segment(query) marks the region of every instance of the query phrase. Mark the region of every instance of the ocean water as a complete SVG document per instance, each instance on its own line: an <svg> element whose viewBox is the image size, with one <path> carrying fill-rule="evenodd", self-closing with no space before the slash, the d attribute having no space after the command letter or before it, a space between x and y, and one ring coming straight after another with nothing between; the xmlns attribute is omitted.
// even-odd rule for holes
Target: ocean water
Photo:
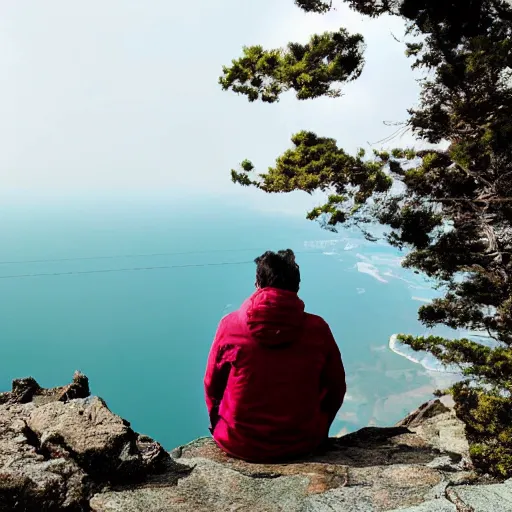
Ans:
<svg viewBox="0 0 512 512"><path fill-rule="evenodd" d="M104 398L112 410L130 421L134 429L154 437L169 449L208 433L202 382L207 355L220 317L237 308L254 289L254 258L268 249L292 248L296 253L302 276L301 296L308 310L327 319L339 344L347 371L348 395L331 433L349 432L367 425L390 425L430 397L433 389L451 379L429 356L409 354L398 346L392 336L401 331L420 335L426 331L417 321L417 308L437 295L422 277L399 267L402 254L384 244L366 243L357 231L328 232L298 216L262 212L248 206L227 207L214 201L186 206L186 202L126 203L121 206L91 204L22 207L4 206L0 212L0 330L1 334L0 391L9 389L13 378L32 375L44 387L68 383L77 368L89 376L92 392Z"/></svg>

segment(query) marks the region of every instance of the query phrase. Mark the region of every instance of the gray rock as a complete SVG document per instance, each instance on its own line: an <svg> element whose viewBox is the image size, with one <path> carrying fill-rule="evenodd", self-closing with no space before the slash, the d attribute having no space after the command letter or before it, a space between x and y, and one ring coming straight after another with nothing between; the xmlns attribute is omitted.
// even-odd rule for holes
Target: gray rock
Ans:
<svg viewBox="0 0 512 512"><path fill-rule="evenodd" d="M53 457L62 456L73 459L90 474L100 478L105 477L120 479L130 478L145 470L141 454L136 445L137 436L120 417L113 414L102 400L96 397L72 400L68 402L54 402L35 408L27 419L27 426L36 435L40 442L39 450ZM161 446L155 453L156 460L163 451Z"/></svg>
<svg viewBox="0 0 512 512"><path fill-rule="evenodd" d="M465 432L464 424L456 418L453 408L449 408L440 400L432 400L422 406L402 421L398 423L398 426L405 426L411 430L417 435L427 441L429 445L443 452L452 454L457 458L469 464L469 447Z"/></svg>
<svg viewBox="0 0 512 512"><path fill-rule="evenodd" d="M446 499L442 498L439 499L427 501L419 505L412 507L396 509L389 512L459 512L454 504Z"/></svg>
<svg viewBox="0 0 512 512"><path fill-rule="evenodd" d="M32 379L14 380L12 392L1 394L0 407L0 512L65 510L72 511L89 510L89 498L107 485L143 482L148 476L161 472L173 475L189 468L175 464L160 445L147 437L138 435L130 429L128 423L111 412L103 401L96 397L81 398L89 394L87 377L77 373L72 384L61 388L43 389Z"/></svg>
<svg viewBox="0 0 512 512"><path fill-rule="evenodd" d="M454 510L452 503L445 499L444 493L447 486L472 477L471 473L459 467L452 467L454 453L444 454L432 446L440 441L419 436L405 427L367 428L339 439L332 439L329 450L309 458L286 464L250 464L228 457L219 450L211 439L203 438L172 451L179 461L194 468L189 476L178 481L176 487L157 488L150 483L142 488L98 493L89 503L94 512L108 512L119 511L134 512L148 509L162 511L213 511L220 510L314 512L328 511L367 512L413 508L427 502L441 512ZM440 466L428 467L437 461ZM444 471L444 465L449 465L449 471ZM463 453L454 458L462 459Z"/></svg>
<svg viewBox="0 0 512 512"><path fill-rule="evenodd" d="M56 401L66 401L75 398L84 398L90 395L88 378L80 372L75 372L72 382L66 386L48 389L41 388L37 382L31 377L20 379L15 379L12 384L12 389L10 392L0 393L0 405L5 404L20 404L32 402L38 404Z"/></svg>
<svg viewBox="0 0 512 512"><path fill-rule="evenodd" d="M86 474L75 461L57 457L49 461L38 451L37 442L32 436L26 425L26 419L33 404L13 405L9 407L0 407L0 512L43 510L81 510L86 504L85 496L92 492L91 483ZM77 487L80 491L76 492Z"/></svg>
<svg viewBox="0 0 512 512"><path fill-rule="evenodd" d="M127 421L112 413L101 398L90 397L87 377L77 373L72 383L62 388L42 389L33 378L14 381L12 392L0 394L0 512L48 512L57 511L80 512L161 512L172 511L195 512L235 511L262 512L478 512L487 510L512 512L512 483L481 485L470 466L464 429L447 401L434 400L424 405L397 425L389 428L366 428L346 436L333 439L313 456L285 464L251 464L230 458L218 449L210 438L202 438L173 450L172 457L150 438L134 432Z"/></svg>
<svg viewBox="0 0 512 512"><path fill-rule="evenodd" d="M453 487L447 491L448 498L459 507L456 511L461 512L512 512L512 485L506 483L504 484L476 485L469 485Z"/></svg>

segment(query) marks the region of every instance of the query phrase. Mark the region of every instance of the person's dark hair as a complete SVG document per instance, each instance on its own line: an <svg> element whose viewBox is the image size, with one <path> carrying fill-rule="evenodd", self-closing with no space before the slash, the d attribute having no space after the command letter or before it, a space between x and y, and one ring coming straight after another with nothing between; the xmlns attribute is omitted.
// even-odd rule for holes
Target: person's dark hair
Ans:
<svg viewBox="0 0 512 512"><path fill-rule="evenodd" d="M260 288L271 287L294 292L298 292L300 284L300 272L299 267L295 260L294 252L290 249L274 252L268 251L254 260L257 266L256 275L256 283Z"/></svg>

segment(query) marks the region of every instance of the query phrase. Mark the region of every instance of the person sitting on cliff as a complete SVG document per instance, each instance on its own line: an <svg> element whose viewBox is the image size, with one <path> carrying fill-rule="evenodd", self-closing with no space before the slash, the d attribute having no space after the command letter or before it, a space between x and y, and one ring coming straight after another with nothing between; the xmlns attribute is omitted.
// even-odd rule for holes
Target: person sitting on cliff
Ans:
<svg viewBox="0 0 512 512"><path fill-rule="evenodd" d="M220 322L209 354L204 382L206 403L210 420L210 430L217 445L230 456L252 462L267 462L292 459L312 453L327 441L330 427L343 402L346 391L345 374L340 352L328 325L321 317L306 313L304 304L298 296L300 273L293 251L289 249L275 253L268 251L256 259L256 290L243 304L240 309L225 316Z"/></svg>

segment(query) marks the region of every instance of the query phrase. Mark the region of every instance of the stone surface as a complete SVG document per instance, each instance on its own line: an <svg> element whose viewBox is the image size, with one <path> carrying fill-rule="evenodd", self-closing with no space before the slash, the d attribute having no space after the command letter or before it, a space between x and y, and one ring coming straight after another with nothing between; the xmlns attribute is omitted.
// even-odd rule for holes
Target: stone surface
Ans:
<svg viewBox="0 0 512 512"><path fill-rule="evenodd" d="M450 430L450 436L464 435L464 430L451 410L436 401L427 404L401 424L390 428L366 428L341 438L333 439L323 453L288 464L250 464L230 458L220 451L210 438L200 439L173 451L172 455L180 462L194 468L189 476L178 481L175 487L158 488L150 484L138 489L101 492L91 500L91 509L96 512L111 512L116 511L135 512L149 509L157 511L178 510L187 512L198 511L326 511L361 512L406 510L410 512L454 512L458 508L446 497L446 489L452 485L471 481L475 478L467 464L467 443L459 442L452 444L449 451L443 451L445 428ZM437 430L434 426L437 418L442 422Z"/></svg>
<svg viewBox="0 0 512 512"><path fill-rule="evenodd" d="M247 511L262 512L478 512L483 511L512 512L512 482L487 484L472 471L463 427L447 401L435 400L425 404L394 427L385 428L369 427L339 438L333 438L312 457L281 464L251 464L230 458L220 451L210 438L198 439L167 454L156 441L133 432L128 422L112 413L99 397L90 397L87 378L77 373L71 385L49 390L42 389L33 378L14 381L12 392L0 394L0 512L50 512L54 511L83 512Z"/></svg>
<svg viewBox="0 0 512 512"><path fill-rule="evenodd" d="M35 447L31 444L33 440L27 435L24 417L26 413L27 406L13 406L8 409L0 408L0 511L4 512L18 510L36 510L35 503L45 503L47 510L55 509L59 506L63 509L79 510L84 503L84 495L88 493L91 484L86 475L74 461L59 458L52 460L46 460L44 456L38 453ZM83 488L84 492L75 493L76 486Z"/></svg>
<svg viewBox="0 0 512 512"><path fill-rule="evenodd" d="M477 512L481 511L504 512L512 512L512 484L510 481L504 484L479 485L471 486L461 486L454 488L448 490L448 494L453 502L463 504L458 512Z"/></svg>
<svg viewBox="0 0 512 512"><path fill-rule="evenodd" d="M445 452L461 456L464 463L469 464L469 446L465 435L464 426L456 417L452 409L439 400L434 400L423 405L398 424L398 426L403 426L414 430L415 434L428 442L430 446Z"/></svg>
<svg viewBox="0 0 512 512"><path fill-rule="evenodd" d="M47 390L43 389L32 379L21 379L13 382L13 391L0 395L0 512L65 510L72 511L90 510L88 501L92 495L109 485L117 483L142 482L149 476L161 472L174 476L189 469L176 464L157 442L131 431L128 423L111 412L103 401L96 397L90 397L87 378L77 373L69 386Z"/></svg>
<svg viewBox="0 0 512 512"><path fill-rule="evenodd" d="M443 498L438 499L426 501L418 506L408 507L404 509L400 509L400 512L458 512L456 505L447 499Z"/></svg>

